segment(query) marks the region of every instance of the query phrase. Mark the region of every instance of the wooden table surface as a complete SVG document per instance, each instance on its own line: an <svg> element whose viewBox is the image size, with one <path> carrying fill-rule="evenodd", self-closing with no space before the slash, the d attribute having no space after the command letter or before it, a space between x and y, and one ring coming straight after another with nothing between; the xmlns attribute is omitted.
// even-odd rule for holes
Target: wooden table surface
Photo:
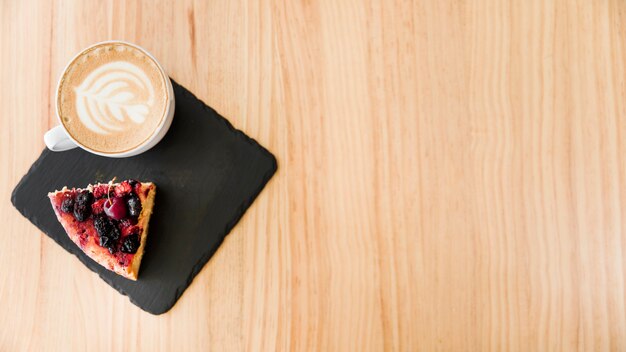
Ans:
<svg viewBox="0 0 626 352"><path fill-rule="evenodd" d="M626 2L622 0L499 0L143 1L0 1L0 351L45 350L191 351L288 350L349 351L626 350ZM170 313L155 317L138 309L18 214L9 201L11 190L44 148L42 134L56 124L53 100L55 83L65 63L82 47L106 39L123 39L143 45L160 60L170 75L278 156L279 171Z"/></svg>

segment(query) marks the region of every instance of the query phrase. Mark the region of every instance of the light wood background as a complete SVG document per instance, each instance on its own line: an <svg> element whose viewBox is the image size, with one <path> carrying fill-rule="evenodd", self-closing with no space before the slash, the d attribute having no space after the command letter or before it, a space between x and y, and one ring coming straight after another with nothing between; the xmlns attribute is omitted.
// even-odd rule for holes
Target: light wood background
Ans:
<svg viewBox="0 0 626 352"><path fill-rule="evenodd" d="M41 350L191 351L288 350L351 351L626 350L626 2L622 0L496 0L144 1L62 1L0 0L0 351ZM11 190L43 149L42 134L56 123L53 114L53 89L64 64L83 47L106 39L124 39L147 47L176 79L277 155L279 171L170 313L155 317L138 309L21 217L9 202Z"/></svg>

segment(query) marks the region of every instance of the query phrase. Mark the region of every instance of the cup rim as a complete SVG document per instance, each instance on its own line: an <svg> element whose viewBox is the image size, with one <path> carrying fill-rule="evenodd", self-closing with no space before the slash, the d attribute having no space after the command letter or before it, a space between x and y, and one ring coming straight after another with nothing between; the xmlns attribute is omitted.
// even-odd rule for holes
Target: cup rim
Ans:
<svg viewBox="0 0 626 352"><path fill-rule="evenodd" d="M81 50L71 58L65 66L60 75L57 82L55 92L55 113L58 121L69 139L73 141L77 146L89 152L97 155L110 157L131 156L140 153L135 153L153 142L163 128L172 117L171 108L174 98L172 86L169 77L157 59L149 52L144 48L136 44L121 40L105 40L89 45ZM151 59L156 65L165 83L165 90L167 95L167 99L164 111L158 126L154 130L150 136L140 144L130 149L118 152L110 152L94 150L80 142L71 135L61 119L59 100L59 95L62 81L67 71L77 58L87 51L99 46L108 44L120 44L132 47L140 51Z"/></svg>

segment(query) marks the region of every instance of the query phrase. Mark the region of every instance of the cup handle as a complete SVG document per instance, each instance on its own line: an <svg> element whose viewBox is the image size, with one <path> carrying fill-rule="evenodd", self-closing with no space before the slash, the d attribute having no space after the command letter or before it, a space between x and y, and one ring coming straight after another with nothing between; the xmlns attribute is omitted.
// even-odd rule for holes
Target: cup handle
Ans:
<svg viewBox="0 0 626 352"><path fill-rule="evenodd" d="M68 136L64 129L62 125L58 125L45 133L44 137L44 141L48 149L56 152L60 151L64 151L76 148L77 146Z"/></svg>

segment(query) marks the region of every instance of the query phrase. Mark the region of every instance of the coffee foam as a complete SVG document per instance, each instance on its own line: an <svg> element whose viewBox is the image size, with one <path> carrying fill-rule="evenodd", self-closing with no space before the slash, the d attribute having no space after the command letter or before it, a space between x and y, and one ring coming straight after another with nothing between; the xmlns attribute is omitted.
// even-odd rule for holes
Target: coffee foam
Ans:
<svg viewBox="0 0 626 352"><path fill-rule="evenodd" d="M107 43L92 48L79 55L69 66L61 80L59 87L58 108L62 122L72 137L85 146L96 151L114 153L122 152L135 148L150 138L165 116L167 105L167 91L163 75L155 62L147 55L137 48L119 43Z"/></svg>

